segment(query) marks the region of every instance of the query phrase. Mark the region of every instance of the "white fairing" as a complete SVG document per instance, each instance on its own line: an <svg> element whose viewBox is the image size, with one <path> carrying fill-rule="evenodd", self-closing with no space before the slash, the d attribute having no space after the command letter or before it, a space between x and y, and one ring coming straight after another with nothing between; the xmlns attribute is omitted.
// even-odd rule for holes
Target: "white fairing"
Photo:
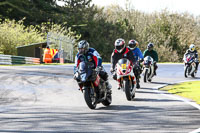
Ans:
<svg viewBox="0 0 200 133"><path fill-rule="evenodd" d="M131 75L129 76L134 77L135 76L132 69L128 69L130 70L128 72L130 73L124 74L120 74L118 73L121 69L121 71L126 71L126 69L124 69L117 63L117 68L116 66L117 69L117 79L120 79L122 77ZM127 68L130 62L128 61L126 65L126 68Z"/></svg>
<svg viewBox="0 0 200 133"><path fill-rule="evenodd" d="M149 62L150 61L151 62L150 67L145 67L143 71L143 76L144 74L144 73L147 69L148 72L149 77L148 75L147 77L147 80L151 80L154 75L154 71L153 58L149 56L147 56L144 58L144 62Z"/></svg>
<svg viewBox="0 0 200 133"><path fill-rule="evenodd" d="M149 56L146 56L144 59L144 61L151 61L153 64L153 58Z"/></svg>

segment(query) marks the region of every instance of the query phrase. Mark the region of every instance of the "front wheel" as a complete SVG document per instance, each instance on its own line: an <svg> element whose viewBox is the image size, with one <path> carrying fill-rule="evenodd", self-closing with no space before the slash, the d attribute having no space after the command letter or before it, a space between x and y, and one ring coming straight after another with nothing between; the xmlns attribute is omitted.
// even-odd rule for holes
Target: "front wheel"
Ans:
<svg viewBox="0 0 200 133"><path fill-rule="evenodd" d="M148 69L145 69L144 76L144 82L147 82L148 78Z"/></svg>
<svg viewBox="0 0 200 133"><path fill-rule="evenodd" d="M96 98L94 94L94 92L95 94L94 89L86 87L84 89L83 95L84 93L84 98L86 103L90 109L95 109L96 108L96 104L95 101L96 103Z"/></svg>
<svg viewBox="0 0 200 133"><path fill-rule="evenodd" d="M185 69L184 74L185 78L189 77L188 76L188 72L189 66L188 65L184 67L186 68Z"/></svg>
<svg viewBox="0 0 200 133"><path fill-rule="evenodd" d="M133 100L135 96L134 86L135 85L130 82L132 81L126 80L124 81L125 91L126 97L128 101L129 101Z"/></svg>

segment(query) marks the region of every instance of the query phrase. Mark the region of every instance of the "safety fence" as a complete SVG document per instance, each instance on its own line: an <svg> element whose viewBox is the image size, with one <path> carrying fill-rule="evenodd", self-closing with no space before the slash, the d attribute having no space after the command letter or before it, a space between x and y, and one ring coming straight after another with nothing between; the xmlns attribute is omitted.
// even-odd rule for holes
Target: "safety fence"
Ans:
<svg viewBox="0 0 200 133"><path fill-rule="evenodd" d="M1 65L5 65L20 64L40 64L40 58L29 57L19 56L8 55L4 55L0 54L0 63Z"/></svg>
<svg viewBox="0 0 200 133"><path fill-rule="evenodd" d="M50 48L54 49L58 49L58 56L60 63L69 62L74 62L74 52L73 54L75 39L72 37L66 36L51 32L48 32L47 37L47 44Z"/></svg>

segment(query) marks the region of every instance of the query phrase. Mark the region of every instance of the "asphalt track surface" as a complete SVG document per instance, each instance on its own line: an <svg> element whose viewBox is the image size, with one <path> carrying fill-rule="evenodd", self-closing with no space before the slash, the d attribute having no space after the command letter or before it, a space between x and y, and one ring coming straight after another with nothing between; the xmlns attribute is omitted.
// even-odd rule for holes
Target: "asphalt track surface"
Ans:
<svg viewBox="0 0 200 133"><path fill-rule="evenodd" d="M117 82L112 79L110 74L109 80L112 85L112 96L113 100L111 105L105 108L102 104L98 104L96 109L92 110L88 108L84 100L83 95L78 89L78 85L73 79L73 65L37 66L0 66L0 132L45 132L111 132L151 133L177 133L200 132L200 107L192 101L175 95L168 94L167 92L159 91L158 88L165 85L185 81L196 80L200 80L200 71L198 71L197 78L184 78L183 72L184 74L183 64L158 64L157 76L153 78L152 83L143 83L143 77L141 77L141 89L137 89L136 96L134 101L127 101L124 92L120 90L117 90ZM110 64L104 65L104 66L107 71L109 71Z"/></svg>

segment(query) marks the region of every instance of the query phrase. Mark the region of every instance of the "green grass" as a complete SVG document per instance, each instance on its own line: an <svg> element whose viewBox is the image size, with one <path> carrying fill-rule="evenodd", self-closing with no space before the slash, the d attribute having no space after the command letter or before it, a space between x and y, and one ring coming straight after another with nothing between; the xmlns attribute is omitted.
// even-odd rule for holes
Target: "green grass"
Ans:
<svg viewBox="0 0 200 133"><path fill-rule="evenodd" d="M197 104L200 104L200 81L193 81L191 82L186 82L173 85L170 85L160 89L161 90L165 90L169 92L170 93L174 94L187 98L194 100Z"/></svg>

